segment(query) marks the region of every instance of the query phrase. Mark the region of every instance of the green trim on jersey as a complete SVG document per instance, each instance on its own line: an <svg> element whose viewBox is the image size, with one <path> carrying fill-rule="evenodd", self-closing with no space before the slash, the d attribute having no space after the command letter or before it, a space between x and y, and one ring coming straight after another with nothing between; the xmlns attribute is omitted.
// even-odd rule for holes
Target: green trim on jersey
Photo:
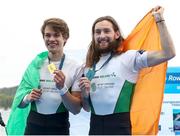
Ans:
<svg viewBox="0 0 180 136"><path fill-rule="evenodd" d="M31 110L37 112L37 108L35 102L33 102L35 101L31 102Z"/></svg>
<svg viewBox="0 0 180 136"><path fill-rule="evenodd" d="M114 110L114 113L127 112L131 111L130 110L131 102L132 102L132 98L134 91L135 86L136 84L129 82L126 80L123 86L117 102Z"/></svg>
<svg viewBox="0 0 180 136"><path fill-rule="evenodd" d="M63 103L61 103L56 112L56 113L65 112L68 110L66 109ZM31 110L37 112L37 108L35 102L32 102L31 105Z"/></svg>
<svg viewBox="0 0 180 136"><path fill-rule="evenodd" d="M91 110L91 113L95 114L95 112L90 96L89 98L89 102Z"/></svg>
<svg viewBox="0 0 180 136"><path fill-rule="evenodd" d="M61 103L56 112L57 113L64 112L68 111L67 110L64 105L65 104Z"/></svg>

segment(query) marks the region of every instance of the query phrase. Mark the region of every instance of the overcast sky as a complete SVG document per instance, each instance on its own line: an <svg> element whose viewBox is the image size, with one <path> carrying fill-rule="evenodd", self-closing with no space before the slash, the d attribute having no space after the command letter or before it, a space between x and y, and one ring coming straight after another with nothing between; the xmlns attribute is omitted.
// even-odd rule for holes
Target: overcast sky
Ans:
<svg viewBox="0 0 180 136"><path fill-rule="evenodd" d="M88 46L91 39L91 28L93 23L95 19L101 16L109 15L115 18L118 22L125 36L126 37L131 31L135 26L150 9L157 5L161 5L165 8L164 15L166 23L175 45L177 54L175 58L169 62L169 66L179 66L180 54L179 56L180 48L180 17L178 14L180 13L179 0L1 0L0 3L0 48L0 88L5 87L9 87L13 86L18 85L27 66L36 55L42 51L46 50L42 37L40 30L42 24L45 19L52 17L58 17L64 19L68 23L70 30L70 37L66 45L65 49L68 53L74 51L82 57L86 50Z"/></svg>

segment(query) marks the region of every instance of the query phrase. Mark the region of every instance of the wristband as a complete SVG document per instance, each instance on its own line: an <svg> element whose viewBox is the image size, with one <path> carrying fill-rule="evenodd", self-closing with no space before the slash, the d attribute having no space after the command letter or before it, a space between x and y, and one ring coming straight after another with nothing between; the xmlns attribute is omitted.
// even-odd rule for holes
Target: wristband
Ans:
<svg viewBox="0 0 180 136"><path fill-rule="evenodd" d="M60 93L61 97L62 96L69 91L68 90L68 89L66 85L63 85L65 86L61 89L58 89Z"/></svg>
<svg viewBox="0 0 180 136"><path fill-rule="evenodd" d="M30 103L30 99L29 101L27 97L28 97L28 94L24 97L23 101L25 104L29 104Z"/></svg>
<svg viewBox="0 0 180 136"><path fill-rule="evenodd" d="M159 23L165 21L163 18L162 20L156 21L156 23Z"/></svg>

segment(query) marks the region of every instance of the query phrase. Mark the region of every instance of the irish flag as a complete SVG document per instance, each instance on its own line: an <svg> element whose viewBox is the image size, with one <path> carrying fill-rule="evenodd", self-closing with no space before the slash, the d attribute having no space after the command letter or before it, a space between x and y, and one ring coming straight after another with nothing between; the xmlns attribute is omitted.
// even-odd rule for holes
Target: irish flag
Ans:
<svg viewBox="0 0 180 136"><path fill-rule="evenodd" d="M140 71L140 72L134 93L131 108L131 116L132 130L132 134L141 134L145 135L149 134L153 135L158 133L158 126L163 98L164 89L165 81L165 77L166 73L167 63L162 63L162 64L152 67L146 68ZM130 49L134 49L139 50L139 49L146 50L161 50L160 36L159 33L154 17L153 18L152 14L150 10L144 17L136 26L130 34L125 40L122 47L118 49L121 51L125 51Z"/></svg>

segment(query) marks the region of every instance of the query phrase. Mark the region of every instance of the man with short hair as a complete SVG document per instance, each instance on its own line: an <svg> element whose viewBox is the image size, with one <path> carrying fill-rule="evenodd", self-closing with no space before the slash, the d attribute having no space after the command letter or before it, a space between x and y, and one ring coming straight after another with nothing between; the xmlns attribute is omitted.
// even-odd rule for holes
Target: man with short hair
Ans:
<svg viewBox="0 0 180 136"><path fill-rule="evenodd" d="M79 113L81 108L80 91L78 84L79 74L80 70L80 66L77 62L65 55L63 51L65 45L69 37L69 30L68 26L65 21L59 18L50 18L45 20L42 26L41 30L45 45L48 51L43 52L37 55L35 59L31 63L28 67L25 73L16 93L12 107L12 111L7 125L7 135L12 135L69 135L69 111L75 114ZM68 91L71 90L71 92Z"/></svg>

